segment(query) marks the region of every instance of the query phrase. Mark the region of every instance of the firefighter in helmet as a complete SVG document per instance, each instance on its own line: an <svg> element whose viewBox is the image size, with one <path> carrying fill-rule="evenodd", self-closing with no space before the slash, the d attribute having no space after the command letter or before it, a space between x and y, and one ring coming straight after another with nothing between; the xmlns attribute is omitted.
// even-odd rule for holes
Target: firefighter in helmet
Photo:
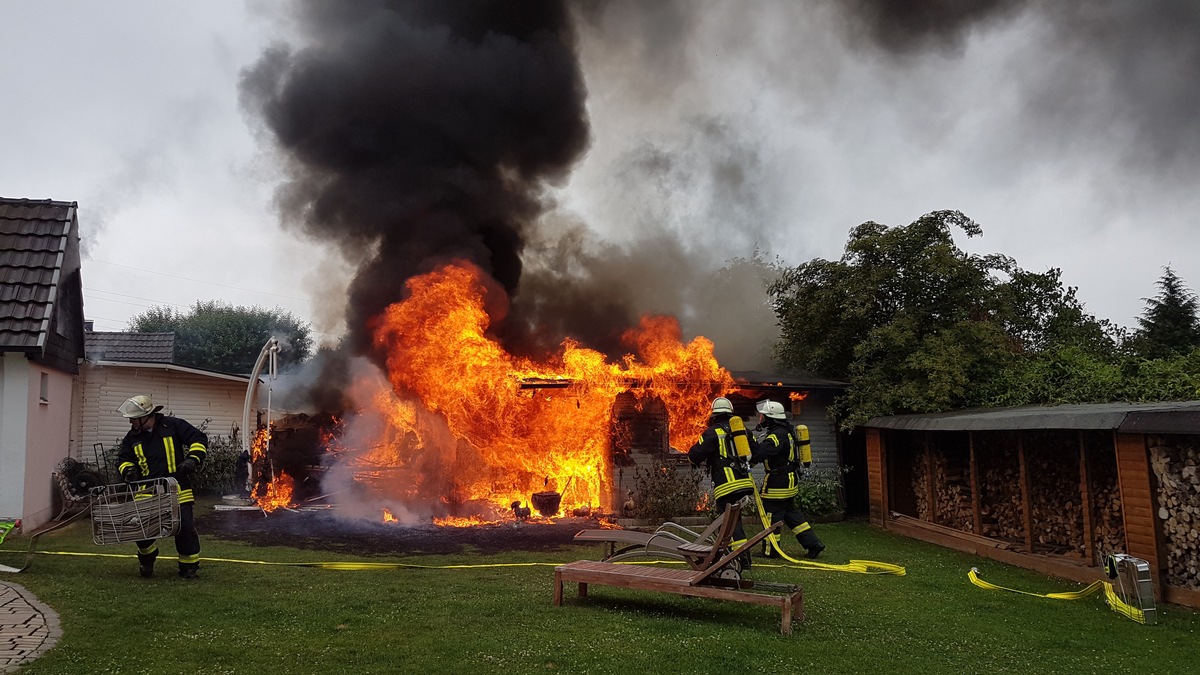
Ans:
<svg viewBox="0 0 1200 675"><path fill-rule="evenodd" d="M751 464L764 463L766 475L761 495L762 502L773 523L781 521L795 535L797 540L806 551L808 558L817 558L825 547L813 530L807 519L795 502L798 492L799 469L803 460L801 442L797 439L795 431L789 423L782 404L768 399L758 403L756 409L759 414L759 425L766 433L759 439L751 460ZM775 552L768 546L765 555L770 556Z"/></svg>
<svg viewBox="0 0 1200 675"><path fill-rule="evenodd" d="M689 462L696 466L707 465L709 469L717 512L723 512L727 506L753 495L754 485L749 473L749 457L739 453L735 441L735 426L740 428L740 435L748 437L739 417L734 423L734 411L731 403L727 398L719 397L714 399L707 427L699 439L688 451ZM734 530L731 546L735 548L745 543L747 538L739 517ZM749 554L741 560L744 570L750 566Z"/></svg>
<svg viewBox="0 0 1200 675"><path fill-rule="evenodd" d="M203 465L207 451L208 436L184 420L160 413L163 406L154 404L149 396L137 395L128 399L116 410L130 421L130 430L123 439L118 454L118 472L126 482L167 477L174 478L178 482L180 509L180 526L174 540L178 558L178 575L186 579L197 579L200 555L200 544L194 521L191 477ZM158 550L157 541L152 539L137 542L139 570L141 577L152 577Z"/></svg>

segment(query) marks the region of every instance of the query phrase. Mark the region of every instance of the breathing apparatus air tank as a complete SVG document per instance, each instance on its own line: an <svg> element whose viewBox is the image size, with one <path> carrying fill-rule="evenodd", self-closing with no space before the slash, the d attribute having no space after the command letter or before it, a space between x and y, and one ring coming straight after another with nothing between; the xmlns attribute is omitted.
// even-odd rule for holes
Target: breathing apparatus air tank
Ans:
<svg viewBox="0 0 1200 675"><path fill-rule="evenodd" d="M812 457L810 437L808 427L802 423L794 426L795 437L799 448L800 459L804 467L810 467L812 463Z"/></svg>
<svg viewBox="0 0 1200 675"><path fill-rule="evenodd" d="M735 449L739 458L748 459L751 454L748 438L747 431L743 421L739 416L734 415L730 417L729 424Z"/></svg>

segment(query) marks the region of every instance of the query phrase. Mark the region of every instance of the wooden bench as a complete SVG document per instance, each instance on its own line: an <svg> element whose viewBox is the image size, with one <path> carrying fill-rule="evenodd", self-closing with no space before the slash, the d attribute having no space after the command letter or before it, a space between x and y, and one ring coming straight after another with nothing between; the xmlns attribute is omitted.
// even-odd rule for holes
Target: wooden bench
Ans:
<svg viewBox="0 0 1200 675"><path fill-rule="evenodd" d="M778 522L759 533L737 548L729 551L729 542L741 510L737 504L727 508L717 537L706 548L690 542L677 546L679 555L689 561L690 569L674 569L597 561L578 561L555 567L553 606L561 606L563 596L563 583L577 582L579 598L587 598L590 584L669 593L683 596L698 597L781 607L781 633L791 635L793 618L803 622L803 589L798 585L760 583L743 579L730 564L780 527Z"/></svg>

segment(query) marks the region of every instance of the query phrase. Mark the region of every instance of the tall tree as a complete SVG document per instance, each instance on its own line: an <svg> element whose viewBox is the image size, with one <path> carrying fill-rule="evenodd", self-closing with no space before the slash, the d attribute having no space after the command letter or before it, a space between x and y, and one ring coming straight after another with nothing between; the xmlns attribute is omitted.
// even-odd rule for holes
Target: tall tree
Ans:
<svg viewBox="0 0 1200 675"><path fill-rule="evenodd" d="M1195 295L1168 265L1157 284L1160 290L1158 297L1144 299L1148 307L1138 319L1139 328L1133 339L1133 351L1146 358L1167 358L1188 353L1200 346L1200 320L1198 316L1200 303Z"/></svg>
<svg viewBox="0 0 1200 675"><path fill-rule="evenodd" d="M982 235L982 228L958 211L938 211L926 215L907 226L890 228L870 221L853 229L840 261L814 260L787 271L769 290L782 331L776 358L785 366L851 382L848 394L833 406L846 428L878 415L911 412L932 412L984 403L989 393L987 383L998 373L1051 347L1070 345L1084 354L1111 354L1116 348L1105 324L1085 313L1072 288L1063 288L1057 268L1040 274L1022 270L1006 255L969 255L954 245L952 227L971 237Z"/></svg>
<svg viewBox="0 0 1200 675"><path fill-rule="evenodd" d="M268 310L258 307L233 306L217 301L197 301L188 312L182 312L166 307L153 307L131 319L127 329L134 332L176 332L176 361L180 364L228 373L245 374L250 372L264 344L272 337L278 338L283 348L279 356L280 366L285 367L306 360L312 351L311 327L280 308Z"/></svg>

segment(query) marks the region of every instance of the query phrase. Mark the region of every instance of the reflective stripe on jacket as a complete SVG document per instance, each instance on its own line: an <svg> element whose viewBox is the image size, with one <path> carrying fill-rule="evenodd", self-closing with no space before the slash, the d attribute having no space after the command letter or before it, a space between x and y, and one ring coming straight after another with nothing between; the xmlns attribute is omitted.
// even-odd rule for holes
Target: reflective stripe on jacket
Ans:
<svg viewBox="0 0 1200 675"><path fill-rule="evenodd" d="M754 462L763 461L766 469L766 477L761 495L763 499L783 499L795 497L798 493L797 472L798 466L797 445L790 426L785 422L778 422L771 420L767 435L758 442L758 450L753 458Z"/></svg>
<svg viewBox="0 0 1200 675"><path fill-rule="evenodd" d="M688 452L689 460L695 466L706 464L709 468L715 498L719 498L741 491L753 491L754 484L744 463L738 458L731 431L728 425L728 416L718 416L710 420L710 425Z"/></svg>
<svg viewBox="0 0 1200 675"><path fill-rule="evenodd" d="M139 477L144 479L171 477L178 482L180 493L180 504L194 501L190 476L179 474L179 468L186 458L192 458L196 463L198 468L203 465L207 451L207 436L183 419L160 415L156 421L153 429L146 431L129 431L122 441L118 454L118 475L123 474L128 467L135 467Z"/></svg>

